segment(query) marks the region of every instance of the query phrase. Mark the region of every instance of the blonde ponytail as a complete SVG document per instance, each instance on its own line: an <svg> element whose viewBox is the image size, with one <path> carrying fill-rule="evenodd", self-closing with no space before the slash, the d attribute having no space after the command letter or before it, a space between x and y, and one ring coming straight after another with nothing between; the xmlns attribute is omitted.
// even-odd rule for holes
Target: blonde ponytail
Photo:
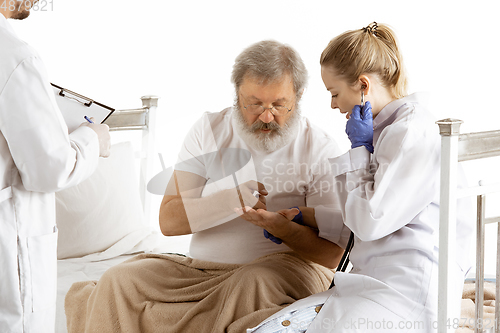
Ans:
<svg viewBox="0 0 500 333"><path fill-rule="evenodd" d="M332 66L336 70L338 74L352 84L356 83L360 75L365 74L377 74L382 84L392 93L395 98L401 98L407 95L407 78L403 63L402 55L399 48L394 32L386 25L374 22L367 26L358 30L348 31L332 39L321 55L320 62L322 66Z"/></svg>

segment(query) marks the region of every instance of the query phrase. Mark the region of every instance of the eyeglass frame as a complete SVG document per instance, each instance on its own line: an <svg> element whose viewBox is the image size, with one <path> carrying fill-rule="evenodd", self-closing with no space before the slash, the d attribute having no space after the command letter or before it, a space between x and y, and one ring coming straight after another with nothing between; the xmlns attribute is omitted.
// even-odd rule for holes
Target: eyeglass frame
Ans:
<svg viewBox="0 0 500 333"><path fill-rule="evenodd" d="M263 110L261 113L257 114L252 114L259 116L263 114L266 110L270 110L271 114L275 117L281 117L285 116L291 112L293 108L294 107L290 108L290 109L283 105L281 105L273 106L269 108L265 108L263 105L255 104L248 104L247 106L243 105L243 107L246 111L248 106L258 106L262 108ZM286 113L282 115L276 115L272 110L278 111L276 109L277 106L279 107L283 107L288 110L287 113Z"/></svg>

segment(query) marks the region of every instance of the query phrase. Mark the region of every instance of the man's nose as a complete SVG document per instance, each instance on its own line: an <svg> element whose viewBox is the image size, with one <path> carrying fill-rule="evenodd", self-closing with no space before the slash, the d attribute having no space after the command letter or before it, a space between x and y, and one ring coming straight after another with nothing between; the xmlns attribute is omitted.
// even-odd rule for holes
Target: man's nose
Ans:
<svg viewBox="0 0 500 333"><path fill-rule="evenodd" d="M274 116L271 111L271 108L267 108L269 109L265 109L265 110L259 117L260 120L265 123L270 123L273 119L274 121Z"/></svg>

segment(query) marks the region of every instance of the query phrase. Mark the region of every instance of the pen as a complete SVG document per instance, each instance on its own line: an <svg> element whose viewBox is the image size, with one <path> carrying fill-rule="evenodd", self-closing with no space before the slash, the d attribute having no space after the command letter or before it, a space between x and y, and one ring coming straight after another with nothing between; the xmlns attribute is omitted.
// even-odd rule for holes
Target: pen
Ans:
<svg viewBox="0 0 500 333"><path fill-rule="evenodd" d="M86 116L84 116L85 120L89 121L88 122L93 124L94 123L91 119Z"/></svg>

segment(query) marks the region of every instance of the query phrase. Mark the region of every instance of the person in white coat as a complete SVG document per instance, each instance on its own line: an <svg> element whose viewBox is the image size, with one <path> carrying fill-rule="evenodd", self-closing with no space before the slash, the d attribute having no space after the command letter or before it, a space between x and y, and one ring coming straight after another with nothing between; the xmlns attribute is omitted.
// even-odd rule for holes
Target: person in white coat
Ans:
<svg viewBox="0 0 500 333"><path fill-rule="evenodd" d="M352 230L354 242L349 256L353 267L349 273L337 272L334 278L334 286L328 291L300 300L269 318L248 332L435 332L437 327L437 280L439 209L440 139L437 125L424 105L420 94L406 95L406 78L401 55L394 33L388 26L374 22L365 28L346 32L333 39L321 55L321 74L326 88L331 94L331 106L347 116L346 132L352 144L351 149L345 154L330 160L335 171L335 179L341 202L341 212L324 207L309 208L300 207L307 225L320 229L319 235L344 247ZM460 211L457 215L457 261L451 274L456 277L455 294L456 317L449 318L450 326L458 327L461 294L465 275L470 267L467 259L475 219L470 214L470 201L458 203ZM278 226L292 219L297 210L286 210L275 213L247 208L246 219L269 230L277 237L281 236ZM461 180L465 186L463 174Z"/></svg>
<svg viewBox="0 0 500 333"><path fill-rule="evenodd" d="M97 165L99 155L108 157L110 145L108 125L86 124L81 126L68 135L68 129L56 104L55 98L41 59L33 49L18 38L8 23L6 18L21 19L28 17L30 9L25 1L13 1L10 5L0 7L0 227L0 332L54 332L56 297L56 256L57 230L55 220L55 191L75 185L91 175Z"/></svg>

